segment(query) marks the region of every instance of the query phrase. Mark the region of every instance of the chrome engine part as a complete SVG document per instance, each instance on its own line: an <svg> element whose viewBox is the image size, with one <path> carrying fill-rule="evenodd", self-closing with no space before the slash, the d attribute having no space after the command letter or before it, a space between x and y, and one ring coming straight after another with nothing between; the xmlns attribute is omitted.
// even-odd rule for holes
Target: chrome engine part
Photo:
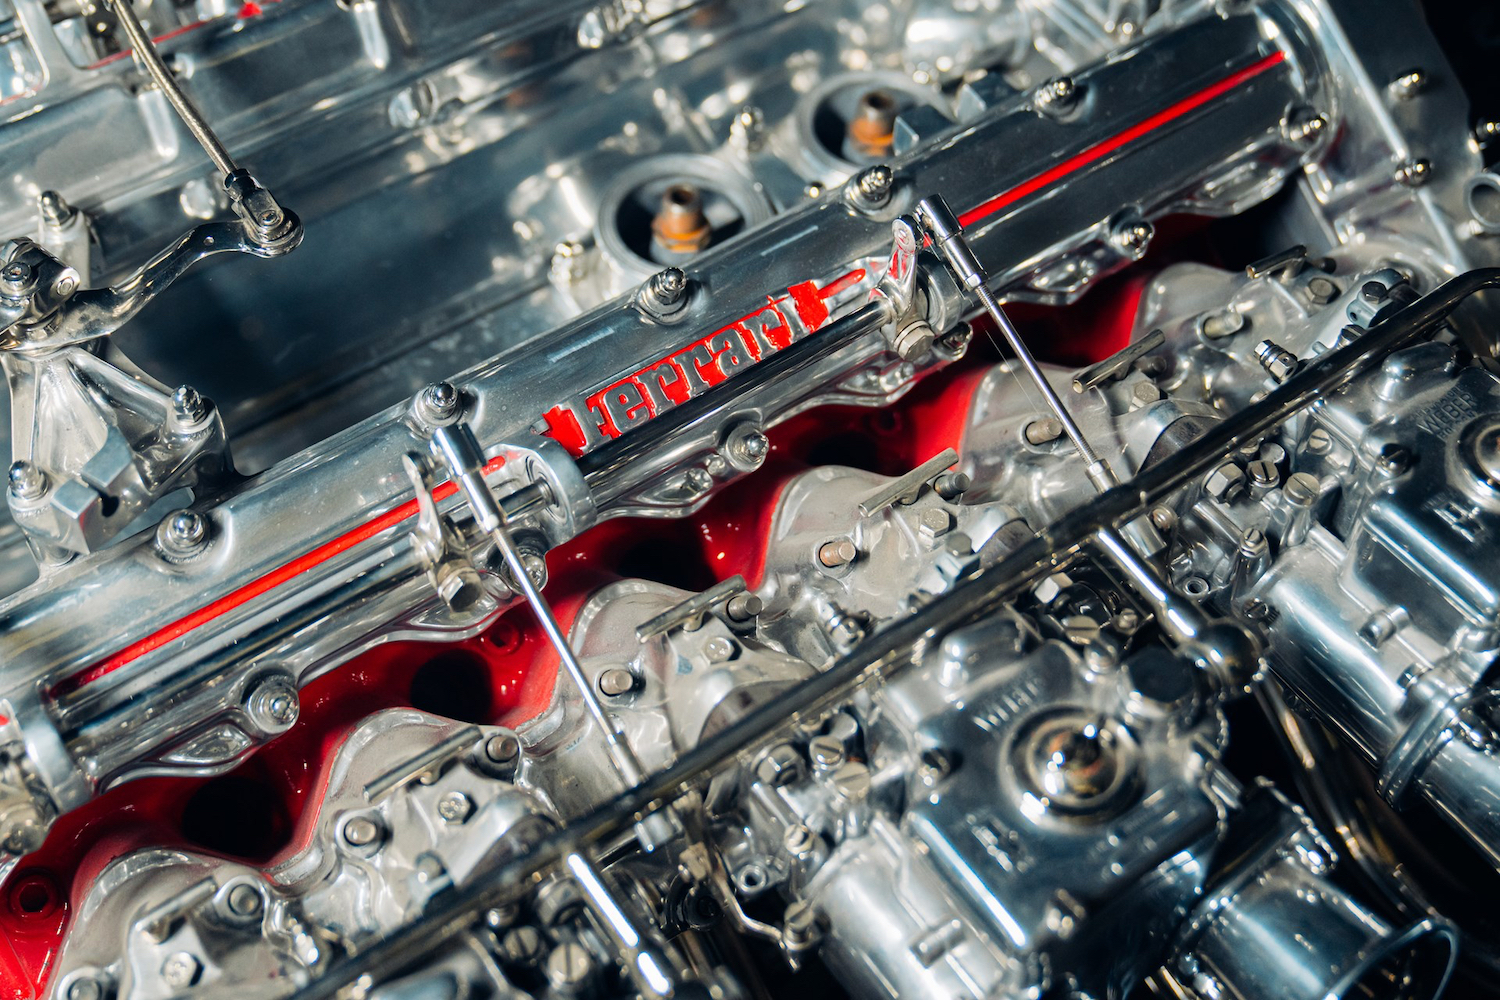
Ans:
<svg viewBox="0 0 1500 1000"><path fill-rule="evenodd" d="M1415 4L1345 0L615 0L579 2L0 0L0 145L11 168L0 182L0 358L10 391L8 509L0 539L0 986L19 1000L162 1000L183 996L366 1000L793 996L1229 1000L1494 997L1500 962L1487 896L1500 874L1500 342L1490 290L1500 285L1500 128L1481 114L1483 39L1435 38Z"/></svg>

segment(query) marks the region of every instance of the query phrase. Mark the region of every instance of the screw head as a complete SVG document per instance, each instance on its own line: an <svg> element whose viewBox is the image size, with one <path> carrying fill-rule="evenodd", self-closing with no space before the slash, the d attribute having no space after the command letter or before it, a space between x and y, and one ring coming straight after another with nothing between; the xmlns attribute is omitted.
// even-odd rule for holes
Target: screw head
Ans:
<svg viewBox="0 0 1500 1000"><path fill-rule="evenodd" d="M196 984L201 975L203 968L201 961L191 953L183 951L174 953L166 958L161 969L162 978L171 989L178 990L187 988Z"/></svg>
<svg viewBox="0 0 1500 1000"><path fill-rule="evenodd" d="M104 989L100 981L92 976L81 975L68 985L66 993L67 1000L102 1000L104 993Z"/></svg>
<svg viewBox="0 0 1500 1000"><path fill-rule="evenodd" d="M836 768L845 762L845 750L841 741L831 736L823 735L814 737L808 744L808 754L815 770L824 771Z"/></svg>
<svg viewBox="0 0 1500 1000"><path fill-rule="evenodd" d="M419 398L419 406L423 416L433 420L442 421L449 420L458 414L462 401L461 393L451 382L441 381L427 386L422 392Z"/></svg>
<svg viewBox="0 0 1500 1000"><path fill-rule="evenodd" d="M703 646L703 653L708 662L714 664L724 663L733 659L738 651L738 646L733 640L720 636L716 636L708 639Z"/></svg>
<svg viewBox="0 0 1500 1000"><path fill-rule="evenodd" d="M501 941L501 957L511 964L526 965L534 963L540 958L543 946L543 942L537 929L528 925L523 925L509 931Z"/></svg>
<svg viewBox="0 0 1500 1000"><path fill-rule="evenodd" d="M1412 456L1409 450L1401 445L1389 444L1382 447L1375 463L1377 470L1382 474L1389 477L1399 476L1410 468L1412 464Z"/></svg>
<svg viewBox="0 0 1500 1000"><path fill-rule="evenodd" d="M607 669L601 672L598 678L597 685L601 693L610 697L618 697L633 691L636 686L636 676L626 668L616 667Z"/></svg>
<svg viewBox="0 0 1500 1000"><path fill-rule="evenodd" d="M28 461L16 460L10 467L8 477L9 490L14 497L23 500L35 500L44 495L48 487L48 478L42 470Z"/></svg>
<svg viewBox="0 0 1500 1000"><path fill-rule="evenodd" d="M578 989L594 974L595 962L590 952L578 943L569 941L556 946L547 956L545 963L545 972L548 982L554 989L566 992Z"/></svg>
<svg viewBox="0 0 1500 1000"><path fill-rule="evenodd" d="M342 836L344 841L351 846L358 847L367 847L376 842L381 834L381 829L375 820L368 816L361 815L352 817L343 824Z"/></svg>
<svg viewBox="0 0 1500 1000"><path fill-rule="evenodd" d="M445 823L454 824L461 824L467 821L473 812L475 807L471 798L463 792L455 790L443 795L439 800L437 806L438 815Z"/></svg>

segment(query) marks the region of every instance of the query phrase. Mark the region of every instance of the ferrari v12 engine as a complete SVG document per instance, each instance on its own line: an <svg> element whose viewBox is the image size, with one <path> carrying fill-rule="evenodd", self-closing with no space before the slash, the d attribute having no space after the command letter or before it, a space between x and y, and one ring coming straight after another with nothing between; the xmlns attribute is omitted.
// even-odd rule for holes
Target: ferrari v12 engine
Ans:
<svg viewBox="0 0 1500 1000"><path fill-rule="evenodd" d="M1402 0L613 0L542 5L515 0L2 0L0 354L10 395L8 508L0 543L0 986L17 1000L161 1000L184 996L364 1000L794 996L1227 1000L1492 997L1500 965L1490 898L1500 873L1500 341L1487 291L1500 284L1500 127L1473 105L1417 7Z"/></svg>

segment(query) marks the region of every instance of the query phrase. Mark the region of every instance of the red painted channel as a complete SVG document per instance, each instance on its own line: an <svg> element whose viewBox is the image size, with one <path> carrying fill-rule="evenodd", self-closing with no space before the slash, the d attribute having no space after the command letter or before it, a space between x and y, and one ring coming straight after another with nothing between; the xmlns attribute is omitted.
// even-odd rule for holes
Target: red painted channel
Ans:
<svg viewBox="0 0 1500 1000"><path fill-rule="evenodd" d="M53 695L77 690L150 653L417 514L417 507L415 498L218 599L57 684ZM966 227L992 216L1008 206L1059 181L1094 162L1209 103L1285 61L1285 51L1277 50L1140 122L964 212L958 221ZM452 495L457 487L446 482L433 492L438 501ZM498 467L498 458L485 467L486 475Z"/></svg>

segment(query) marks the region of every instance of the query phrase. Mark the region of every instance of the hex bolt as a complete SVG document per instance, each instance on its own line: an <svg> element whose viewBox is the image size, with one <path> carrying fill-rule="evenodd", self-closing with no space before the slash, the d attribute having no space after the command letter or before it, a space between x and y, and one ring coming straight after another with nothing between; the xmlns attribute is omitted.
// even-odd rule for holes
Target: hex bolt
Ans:
<svg viewBox="0 0 1500 1000"><path fill-rule="evenodd" d="M38 196L38 206L41 216L51 226L62 226L76 216L77 210L66 201L56 190L45 190Z"/></svg>
<svg viewBox="0 0 1500 1000"><path fill-rule="evenodd" d="M853 562L858 557L858 550L853 541L847 538L841 538L828 541L822 544L817 551L817 557L822 566L830 569L842 567Z"/></svg>
<svg viewBox="0 0 1500 1000"><path fill-rule="evenodd" d="M33 463L23 460L17 460L10 466L8 480L10 493L17 499L30 501L39 499L46 493L49 484L47 474Z"/></svg>
<svg viewBox="0 0 1500 1000"><path fill-rule="evenodd" d="M562 284L574 284L581 280L586 272L586 248L581 242L574 240L566 240L558 243L554 248L550 263L550 272L553 279Z"/></svg>
<svg viewBox="0 0 1500 1000"><path fill-rule="evenodd" d="M473 813L475 807L472 799L462 791L454 790L448 792L441 796L437 804L437 812L440 818L446 823L456 825L465 823Z"/></svg>
<svg viewBox="0 0 1500 1000"><path fill-rule="evenodd" d="M629 669L618 667L606 669L599 674L597 685L601 693L610 697L619 697L636 689L636 677Z"/></svg>
<svg viewBox="0 0 1500 1000"><path fill-rule="evenodd" d="M643 290L643 301L647 308L659 315L669 315L679 310L684 304L688 286L686 274L680 268L668 267L649 278Z"/></svg>
<svg viewBox="0 0 1500 1000"><path fill-rule="evenodd" d="M578 943L569 941L556 946L547 956L545 964L545 975L552 988L564 994L574 994L580 992L594 972L595 962L590 952Z"/></svg>
<svg viewBox="0 0 1500 1000"><path fill-rule="evenodd" d="M808 756L815 770L819 772L831 771L845 762L845 751L842 742L835 737L826 735L812 737L808 745Z"/></svg>
<svg viewBox="0 0 1500 1000"><path fill-rule="evenodd" d="M519 757L521 750L520 740L514 735L507 733L493 735L487 739L484 745L484 752L490 761L497 764L508 764L513 762Z"/></svg>
<svg viewBox="0 0 1500 1000"><path fill-rule="evenodd" d="M1045 82L1032 92L1032 103L1035 110L1049 117L1060 118L1064 116L1076 106L1081 95L1078 86L1072 78L1067 76L1059 76Z"/></svg>
<svg viewBox="0 0 1500 1000"><path fill-rule="evenodd" d="M1029 445L1038 446L1057 440L1063 434L1063 427L1060 421L1050 416L1032 421L1025 426L1023 433L1024 438Z"/></svg>
<svg viewBox="0 0 1500 1000"><path fill-rule="evenodd" d="M1162 397L1162 393L1155 383L1148 380L1143 380L1135 384L1131 391L1131 399L1132 407L1137 408L1159 401Z"/></svg>
<svg viewBox="0 0 1500 1000"><path fill-rule="evenodd" d="M858 208L869 211L878 210L890 202L894 188L895 174L889 166L881 164L869 167L859 173L854 179L850 188L851 199Z"/></svg>
<svg viewBox="0 0 1500 1000"><path fill-rule="evenodd" d="M290 679L282 675L274 675L263 680L251 690L245 701L246 713L254 724L268 733L279 733L291 727L297 720L300 710L298 694Z"/></svg>
<svg viewBox="0 0 1500 1000"><path fill-rule="evenodd" d="M736 466L746 469L758 468L764 461L770 452L770 443L766 434L751 424L739 424L731 429L727 437L725 449L731 462Z"/></svg>
<svg viewBox="0 0 1500 1000"><path fill-rule="evenodd" d="M764 606L761 597L751 593L744 593L731 598L726 602L725 611L730 620L739 623L747 622L756 617L762 612Z"/></svg>
<svg viewBox="0 0 1500 1000"><path fill-rule="evenodd" d="M344 823L342 831L342 838L348 845L358 848L368 847L376 842L381 836L381 827L373 818L363 815L357 815L349 819Z"/></svg>
<svg viewBox="0 0 1500 1000"><path fill-rule="evenodd" d="M1255 352L1256 358L1271 377L1279 383L1283 382L1295 372L1299 361L1295 355L1270 340L1263 340L1257 346Z"/></svg>
<svg viewBox="0 0 1500 1000"><path fill-rule="evenodd" d="M738 645L731 639L720 636L715 636L707 640L703 646L703 653L708 662L712 664L721 664L731 660L738 654Z"/></svg>
<svg viewBox="0 0 1500 1000"><path fill-rule="evenodd" d="M263 906L262 894L253 886L246 883L241 883L232 887L225 899L225 905L232 916L243 918L251 918L261 913Z"/></svg>
<svg viewBox="0 0 1500 1000"><path fill-rule="evenodd" d="M1409 158L1401 163L1396 169L1394 177L1400 185L1410 188L1420 187L1428 182L1432 175L1432 165L1429 159L1423 158Z"/></svg>
<svg viewBox="0 0 1500 1000"><path fill-rule="evenodd" d="M1111 233L1111 242L1130 259L1139 260L1144 256L1155 233L1154 224L1143 218L1136 217L1123 220L1114 226Z"/></svg>
<svg viewBox="0 0 1500 1000"><path fill-rule="evenodd" d="M801 771L802 760L796 749L789 744L782 743L769 748L755 766L755 777L760 783L773 787L783 787L798 777Z"/></svg>
<svg viewBox="0 0 1500 1000"><path fill-rule="evenodd" d="M1326 305L1337 297L1340 293L1339 286L1329 278L1321 276L1314 276L1307 281L1305 288L1306 297L1315 305Z"/></svg>
<svg viewBox="0 0 1500 1000"><path fill-rule="evenodd" d="M1204 480L1204 490L1206 494L1217 500L1229 503L1245 489L1245 475L1238 465L1231 462L1223 465L1209 473Z"/></svg>
<svg viewBox="0 0 1500 1000"><path fill-rule="evenodd" d="M935 539L945 534L953 528L954 522L953 516L945 508L931 508L920 514L919 531L922 536L930 541Z"/></svg>
<svg viewBox="0 0 1500 1000"><path fill-rule="evenodd" d="M893 341L893 349L898 356L905 361L914 361L928 351L936 339L936 333L924 319L912 319L900 328Z"/></svg>
<svg viewBox="0 0 1500 1000"><path fill-rule="evenodd" d="M172 513L162 522L158 532L158 540L163 550L173 555L188 556L200 551L208 540L208 521L201 513L185 510Z"/></svg>
<svg viewBox="0 0 1500 1000"><path fill-rule="evenodd" d="M1420 68L1412 68L1396 76L1389 85L1389 90L1392 96L1399 100L1410 100L1420 94L1428 85L1429 81L1426 72Z"/></svg>
<svg viewBox="0 0 1500 1000"><path fill-rule="evenodd" d="M461 392L451 383L444 380L427 386L419 396L418 405L422 417L435 421L445 421L451 419L458 414L462 400Z"/></svg>
<svg viewBox="0 0 1500 1000"><path fill-rule="evenodd" d="M206 421L212 410L212 405L190 386L184 385L176 389L172 396L173 417L176 422L186 427L195 427Z"/></svg>
<svg viewBox="0 0 1500 1000"><path fill-rule="evenodd" d="M189 952L183 951L168 955L161 968L162 979L170 989L179 990L189 988L197 983L203 970L202 962Z"/></svg>

